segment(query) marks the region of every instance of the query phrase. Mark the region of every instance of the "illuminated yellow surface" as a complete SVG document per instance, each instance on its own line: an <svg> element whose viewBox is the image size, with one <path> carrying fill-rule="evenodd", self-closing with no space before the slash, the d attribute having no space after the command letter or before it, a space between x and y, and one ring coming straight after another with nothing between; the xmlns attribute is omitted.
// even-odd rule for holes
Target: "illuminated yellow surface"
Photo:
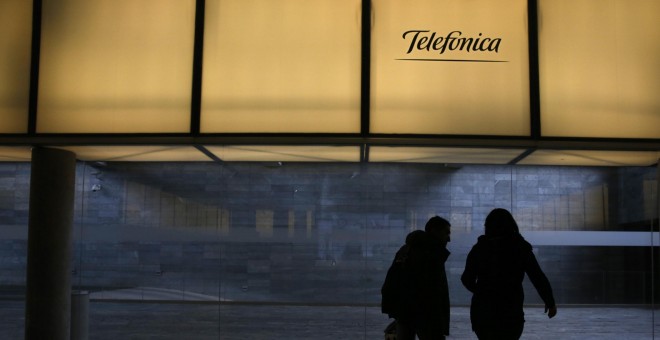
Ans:
<svg viewBox="0 0 660 340"><path fill-rule="evenodd" d="M0 146L0 162L27 162L31 161L31 147L8 147Z"/></svg>
<svg viewBox="0 0 660 340"><path fill-rule="evenodd" d="M543 0L539 2L540 14L540 80L542 112L542 134L546 136L569 136L592 137L660 138L660 0Z"/></svg>
<svg viewBox="0 0 660 340"><path fill-rule="evenodd" d="M575 150L538 150L533 153L518 163L522 165L547 165L560 166L564 165L569 166L649 166L657 163L660 158L660 151L641 152L627 151L597 151Z"/></svg>
<svg viewBox="0 0 660 340"><path fill-rule="evenodd" d="M192 146L73 146L69 147L58 147L72 152L76 154L76 158L83 161L136 161L145 162L188 161L192 162L199 161L210 161L212 160Z"/></svg>
<svg viewBox="0 0 660 340"><path fill-rule="evenodd" d="M472 148L446 148L424 147L394 147L374 146L369 149L369 162L376 162L422 163L475 164L506 164L521 154L525 150L519 149L494 149Z"/></svg>
<svg viewBox="0 0 660 340"><path fill-rule="evenodd" d="M529 135L529 72L527 34L527 9L525 0L481 1L447 0L425 0L415 1L373 0L374 18L372 44L372 92L371 133L456 134ZM480 38L482 43L489 37L489 43L500 37L501 42L497 51L464 51L445 49L442 54L439 44L437 51L427 44L428 50L414 48L408 53L414 34L408 34L404 40L403 34L410 30L427 30L431 32L419 35L417 42L421 41L422 36L437 33L435 38L447 36L451 31L460 31L463 37ZM503 61L499 62L475 62L474 60ZM433 61L422 61L418 59L437 59ZM455 60L472 60L469 62L460 62Z"/></svg>
<svg viewBox="0 0 660 340"><path fill-rule="evenodd" d="M360 162L360 148L356 146L291 146L269 145L251 145L249 146L207 146L206 148L223 161L262 161L285 162Z"/></svg>
<svg viewBox="0 0 660 340"><path fill-rule="evenodd" d="M312 1L288 0L206 0L206 11L201 128L202 132L360 132L360 0L316 0Z"/></svg>
<svg viewBox="0 0 660 340"><path fill-rule="evenodd" d="M223 161L231 162L359 162L360 147L354 146L261 146L207 146L206 148ZM506 164L523 153L523 149L448 148L426 147L396 147L372 146L369 150L369 162L470 164ZM87 161L184 162L213 161L196 148L188 146L58 146L58 148L74 152L78 160ZM657 163L660 158L660 151L599 151L577 150L537 150L516 164L521 165L582 166L651 166ZM31 158L31 147L0 147L0 162L29 162Z"/></svg>
<svg viewBox="0 0 660 340"><path fill-rule="evenodd" d="M27 132L30 65L32 10L32 1L18 0L1 0L0 5L0 133L23 133Z"/></svg>
<svg viewBox="0 0 660 340"><path fill-rule="evenodd" d="M70 0L66 1L44 0L41 51L41 65L37 130L41 132L131 133L136 132L188 132L190 127L190 107L195 5L195 0L164 1L160 0Z"/></svg>

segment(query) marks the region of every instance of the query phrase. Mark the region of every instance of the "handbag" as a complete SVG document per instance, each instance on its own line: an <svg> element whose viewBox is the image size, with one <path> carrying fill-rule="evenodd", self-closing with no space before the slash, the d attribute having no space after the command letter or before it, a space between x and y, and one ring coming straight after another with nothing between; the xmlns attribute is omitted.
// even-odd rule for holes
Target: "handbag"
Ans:
<svg viewBox="0 0 660 340"><path fill-rule="evenodd" d="M384 339L387 340L396 340L397 336L396 331L396 321L397 320L393 321L384 329Z"/></svg>

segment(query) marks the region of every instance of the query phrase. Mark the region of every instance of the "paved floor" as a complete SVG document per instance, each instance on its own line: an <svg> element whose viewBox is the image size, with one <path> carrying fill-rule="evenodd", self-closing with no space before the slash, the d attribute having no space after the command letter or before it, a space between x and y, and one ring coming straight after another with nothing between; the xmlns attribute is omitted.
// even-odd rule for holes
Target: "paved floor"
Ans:
<svg viewBox="0 0 660 340"><path fill-rule="evenodd" d="M221 339L225 340L300 339L383 339L382 330L388 322L387 317L381 314L378 307L276 306L203 303L150 303L91 301L90 306L90 339L134 340L143 339ZM604 308L560 307L558 317L548 320L540 307L526 308L527 321L523 339L653 339L653 324L655 319L655 338L660 339L659 311L641 308ZM22 339L24 323L24 301L0 301L0 339ZM477 339L470 330L468 307L452 307L451 339Z"/></svg>

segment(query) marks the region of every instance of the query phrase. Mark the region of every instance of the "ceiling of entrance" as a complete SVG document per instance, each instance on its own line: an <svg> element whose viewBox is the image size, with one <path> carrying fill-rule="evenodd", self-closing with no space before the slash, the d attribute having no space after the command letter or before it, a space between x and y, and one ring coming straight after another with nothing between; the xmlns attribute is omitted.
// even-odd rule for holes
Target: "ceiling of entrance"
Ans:
<svg viewBox="0 0 660 340"><path fill-rule="evenodd" d="M170 161L185 162L361 162L360 154L365 152L358 146L316 146L298 145L294 146L252 145L244 146L211 146L203 147L181 146L57 146L61 148L74 152L80 161L155 162L166 162ZM613 151L591 150L539 150L529 153L522 149L422 147L397 147L375 146L369 148L368 158L361 161L376 162L466 164L506 164L572 166L650 166L656 164L660 158L660 151ZM30 161L32 150L28 147L0 147L0 161L15 162L25 162ZM519 157L524 153L527 157Z"/></svg>

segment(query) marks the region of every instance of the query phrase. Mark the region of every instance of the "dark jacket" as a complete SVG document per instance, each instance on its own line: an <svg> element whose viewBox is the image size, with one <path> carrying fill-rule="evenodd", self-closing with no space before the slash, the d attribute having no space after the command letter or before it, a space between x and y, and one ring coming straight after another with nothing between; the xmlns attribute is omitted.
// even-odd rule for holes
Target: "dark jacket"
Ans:
<svg viewBox="0 0 660 340"><path fill-rule="evenodd" d="M473 330L496 325L501 326L520 324L524 322L523 304L524 296L522 282L526 273L547 307L554 307L555 303L550 283L540 267L532 251L532 246L518 234L511 235L495 237L481 236L468 255L464 272L461 277L462 284L473 294L470 312Z"/></svg>
<svg viewBox="0 0 660 340"><path fill-rule="evenodd" d="M444 265L450 253L445 246L423 231L419 230L409 234L406 239L406 244L399 249L392 264L389 269L381 291L382 295L382 312L398 320L412 321L425 327L439 327L443 334L449 334L449 297L447 279Z"/></svg>

